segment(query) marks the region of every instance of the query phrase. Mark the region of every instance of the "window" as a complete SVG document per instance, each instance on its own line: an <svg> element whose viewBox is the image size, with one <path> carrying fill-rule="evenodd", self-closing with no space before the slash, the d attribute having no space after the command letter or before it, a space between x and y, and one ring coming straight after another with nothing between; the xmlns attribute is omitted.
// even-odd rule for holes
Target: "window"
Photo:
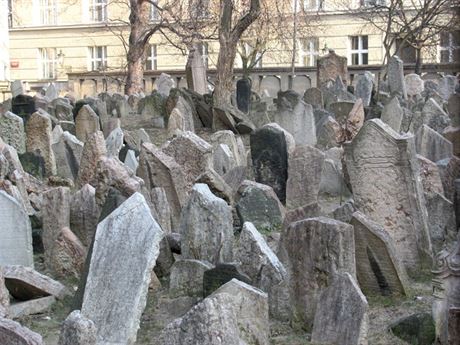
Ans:
<svg viewBox="0 0 460 345"><path fill-rule="evenodd" d="M100 71L106 69L107 65L107 47L105 46L98 46L94 47L89 47L89 57L88 70L93 71Z"/></svg>
<svg viewBox="0 0 460 345"><path fill-rule="evenodd" d="M158 21L160 17L159 18L159 13L158 9L153 3L157 4L157 0L153 0L150 9L149 19L152 21Z"/></svg>
<svg viewBox="0 0 460 345"><path fill-rule="evenodd" d="M146 56L145 69L148 70L156 70L157 68L157 46L155 45L150 45L147 47Z"/></svg>
<svg viewBox="0 0 460 345"><path fill-rule="evenodd" d="M39 48L39 79L56 79L56 48Z"/></svg>
<svg viewBox="0 0 460 345"><path fill-rule="evenodd" d="M299 52L300 64L303 66L307 66L311 67L316 66L316 62L318 55L318 48L319 44L318 42L318 38L306 38L300 40L299 45Z"/></svg>
<svg viewBox="0 0 460 345"><path fill-rule="evenodd" d="M91 2L90 9L91 16L91 20L95 22L103 22L107 20L107 0L88 0Z"/></svg>
<svg viewBox="0 0 460 345"><path fill-rule="evenodd" d="M445 32L441 33L440 46L440 62L445 63L460 62L460 30L452 32Z"/></svg>
<svg viewBox="0 0 460 345"><path fill-rule="evenodd" d="M303 10L304 11L314 11L323 10L324 8L324 0L292 0L292 5L293 11L297 11L298 12Z"/></svg>
<svg viewBox="0 0 460 345"><path fill-rule="evenodd" d="M202 42L197 45L197 49L199 50L203 60L204 65L207 70L208 66L208 43L206 42Z"/></svg>
<svg viewBox="0 0 460 345"><path fill-rule="evenodd" d="M57 22L57 1L55 0L40 0L39 5L40 19L40 23L46 25L55 25Z"/></svg>
<svg viewBox="0 0 460 345"><path fill-rule="evenodd" d="M396 42L396 47L398 52L398 56L401 58L404 63L415 63L416 61L416 52L415 48L407 44L403 39L397 38L395 42Z"/></svg>
<svg viewBox="0 0 460 345"><path fill-rule="evenodd" d="M350 52L351 62L352 65L368 65L368 36L350 36L350 44L351 48Z"/></svg>
<svg viewBox="0 0 460 345"><path fill-rule="evenodd" d="M189 0L190 14L191 18L194 19L201 19L209 17L209 0Z"/></svg>
<svg viewBox="0 0 460 345"><path fill-rule="evenodd" d="M386 1L384 0L361 0L361 6L370 7L375 7L384 6L386 5Z"/></svg>

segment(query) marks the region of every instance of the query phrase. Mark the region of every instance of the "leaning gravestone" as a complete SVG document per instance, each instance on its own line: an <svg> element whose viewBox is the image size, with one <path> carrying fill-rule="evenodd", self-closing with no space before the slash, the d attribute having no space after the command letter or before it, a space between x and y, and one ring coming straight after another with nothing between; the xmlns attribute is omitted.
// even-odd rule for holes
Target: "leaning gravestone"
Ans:
<svg viewBox="0 0 460 345"><path fill-rule="evenodd" d="M365 71L364 74L360 74L358 77L357 82L355 89L355 96L362 99L364 107L365 106L369 106L370 104L372 94L373 86L373 76L371 72Z"/></svg>
<svg viewBox="0 0 460 345"><path fill-rule="evenodd" d="M139 193L135 193L99 224L95 238L81 312L83 316L93 321L97 329L98 344L134 344L141 316L147 302L147 293L152 271L159 253L159 244L163 237L163 232L152 216L144 197Z"/></svg>
<svg viewBox="0 0 460 345"><path fill-rule="evenodd" d="M352 276L348 273L334 275L332 283L320 296L319 303L320 307L315 315L313 330L311 339L313 343L344 345L360 345L367 344L367 337L369 320L368 319L368 304L358 285Z"/></svg>
<svg viewBox="0 0 460 345"><path fill-rule="evenodd" d="M393 97L390 102L387 103L384 107L381 114L381 120L385 123L389 125L392 129L399 133L401 129L401 125L403 118L404 114L403 110L400 105L397 97Z"/></svg>
<svg viewBox="0 0 460 345"><path fill-rule="evenodd" d="M3 191L0 191L0 266L7 265L20 265L34 267L32 244L32 234L30 221L22 206L12 197Z"/></svg>
<svg viewBox="0 0 460 345"><path fill-rule="evenodd" d="M224 200L217 197L212 193L206 184L195 184L192 190L187 204L182 211L180 228L182 257L186 259L190 259L205 260L211 263L222 262L231 262L232 258L232 249L233 233L231 209Z"/></svg>
<svg viewBox="0 0 460 345"><path fill-rule="evenodd" d="M252 133L250 137L251 155L255 179L257 182L271 186L283 204L286 200L286 188L288 161L288 145L284 131L280 127L269 124Z"/></svg>
<svg viewBox="0 0 460 345"><path fill-rule="evenodd" d="M404 76L403 65L403 61L399 57L395 55L395 56L391 57L388 64L388 83L390 90L391 95L397 95L405 99L407 98L407 94Z"/></svg>
<svg viewBox="0 0 460 345"><path fill-rule="evenodd" d="M408 271L416 275L427 262L431 255L431 246L428 227L427 214L415 151L414 137L410 135L401 136L379 119L373 119L366 122L358 134L351 143L345 144L345 160L357 208L375 221L381 224L393 239L395 243L397 255L402 259Z"/></svg>
<svg viewBox="0 0 460 345"><path fill-rule="evenodd" d="M423 124L416 133L415 140L416 149L417 153L434 162L444 159L450 159L453 154L453 148L452 143L445 138L440 134L428 126Z"/></svg>
<svg viewBox="0 0 460 345"><path fill-rule="evenodd" d="M406 273L400 259L396 254L393 241L383 227L367 218L362 212L354 212L351 222L354 228L355 240L355 249L357 278L360 286L365 294L392 296L399 296L406 295L408 284Z"/></svg>

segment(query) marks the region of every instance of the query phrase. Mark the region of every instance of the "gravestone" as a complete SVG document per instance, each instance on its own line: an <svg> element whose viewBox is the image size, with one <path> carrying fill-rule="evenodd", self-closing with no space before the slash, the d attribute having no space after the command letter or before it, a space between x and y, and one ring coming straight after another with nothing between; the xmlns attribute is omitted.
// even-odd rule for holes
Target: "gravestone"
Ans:
<svg viewBox="0 0 460 345"><path fill-rule="evenodd" d="M229 263L218 263L215 267L208 270L204 272L203 279L203 297L207 297L220 288L220 287L234 279L251 285L251 281L249 277L245 275L238 265Z"/></svg>
<svg viewBox="0 0 460 345"><path fill-rule="evenodd" d="M97 227L99 212L96 202L95 195L96 191L94 187L86 183L83 187L72 196L70 204L70 227L72 230L87 248L90 244Z"/></svg>
<svg viewBox="0 0 460 345"><path fill-rule="evenodd" d="M222 262L231 262L233 255L232 243L233 235L232 216L231 209L224 200L217 197L210 191L208 186L204 184L195 184L192 189L189 200L182 211L180 228L181 238L181 251L183 259L190 259L205 260L211 263Z"/></svg>
<svg viewBox="0 0 460 345"><path fill-rule="evenodd" d="M54 153L52 149L52 125L49 117L39 112L34 112L26 124L26 131L27 135L26 146L28 152L34 152L39 154L44 158L46 175L49 176L56 174L56 163Z"/></svg>
<svg viewBox="0 0 460 345"><path fill-rule="evenodd" d="M174 159L163 152L152 144L143 142L139 159L139 166L137 172L138 176L144 180L147 191L155 187L160 187L164 188L171 210L171 219L173 228L179 227L181 210L187 200L188 192L184 173L180 165Z"/></svg>
<svg viewBox="0 0 460 345"><path fill-rule="evenodd" d="M366 295L402 296L407 294L408 283L406 273L399 257L397 256L393 241L383 227L372 221L360 212L355 212L351 220L351 224L354 228L356 265L357 277L360 287Z"/></svg>
<svg viewBox="0 0 460 345"><path fill-rule="evenodd" d="M403 62L398 56L394 55L389 59L388 66L388 73L387 78L390 91L391 95L394 96L396 95L405 99L407 98L407 94L404 76L403 66Z"/></svg>
<svg viewBox="0 0 460 345"><path fill-rule="evenodd" d="M14 321L4 318L0 318L0 344L17 345L44 345L42 338L38 333L36 333Z"/></svg>
<svg viewBox="0 0 460 345"><path fill-rule="evenodd" d="M418 74L412 73L414 74L407 74L405 77L405 82L408 96L412 96L421 95L424 90L424 81Z"/></svg>
<svg viewBox="0 0 460 345"><path fill-rule="evenodd" d="M284 215L284 208L271 187L267 185L262 184L247 180L244 180L241 184L238 190L238 194L235 198L235 206L237 214L241 224L248 222L252 222L260 231L275 231L280 230Z"/></svg>
<svg viewBox="0 0 460 345"><path fill-rule="evenodd" d="M45 92L45 96L51 101L57 98L59 93L58 92L58 91L53 83L50 83Z"/></svg>
<svg viewBox="0 0 460 345"><path fill-rule="evenodd" d="M96 345L97 339L96 335L97 331L94 322L82 316L80 310L75 310L69 314L62 324L59 339L58 345Z"/></svg>
<svg viewBox="0 0 460 345"><path fill-rule="evenodd" d="M317 201L318 194L320 189L321 173L325 157L323 152L311 146L297 146L293 152L289 157L288 164L288 177L286 185L286 204L287 208L292 209L306 205Z"/></svg>
<svg viewBox="0 0 460 345"><path fill-rule="evenodd" d="M333 50L329 50L328 54L322 57L318 58L317 65L317 87L320 87L327 82L331 80L336 80L337 77L340 76L342 80L346 83L348 79L347 58L337 55Z"/></svg>
<svg viewBox="0 0 460 345"><path fill-rule="evenodd" d="M6 113L0 114L0 136L5 143L14 147L19 154L23 154L26 150L25 135L23 119L20 117L8 111Z"/></svg>
<svg viewBox="0 0 460 345"><path fill-rule="evenodd" d="M76 132L76 136L80 141L85 142L90 135L100 130L99 118L93 109L89 105L85 104L80 109L75 119Z"/></svg>
<svg viewBox="0 0 460 345"><path fill-rule="evenodd" d="M288 275L288 284L287 288L289 303L287 307L289 309L290 319L293 324L299 324L306 330L312 330L314 316L317 311L320 294L331 284L334 274L341 272L348 272L355 278L355 251L353 227L346 223L323 217L305 219L292 223L282 233L279 244L278 255L280 260L286 268Z"/></svg>
<svg viewBox="0 0 460 345"><path fill-rule="evenodd" d="M384 107L381 114L381 120L385 123L389 125L393 130L399 133L401 129L401 125L403 118L404 114L397 97L393 97L390 102L387 103Z"/></svg>
<svg viewBox="0 0 460 345"><path fill-rule="evenodd" d="M292 135L297 145L315 145L317 141L316 134L315 120L312 106L301 100L301 96L292 90L278 93L277 106L278 112L276 113L274 118L275 122Z"/></svg>
<svg viewBox="0 0 460 345"><path fill-rule="evenodd" d="M306 103L311 105L314 109L323 109L324 107L324 103L322 91L318 88L314 87L306 90L304 94L303 99Z"/></svg>
<svg viewBox="0 0 460 345"><path fill-rule="evenodd" d="M251 80L247 78L242 78L237 81L236 88L236 96L238 109L244 113L248 113L250 108L251 96Z"/></svg>
<svg viewBox="0 0 460 345"><path fill-rule="evenodd" d="M160 77L156 79L154 84L155 84L156 89L159 94L164 97L168 97L171 89L175 87L175 83L171 76L165 73L161 73Z"/></svg>
<svg viewBox="0 0 460 345"><path fill-rule="evenodd" d="M453 153L453 147L451 142L446 139L441 135L427 125L422 125L417 132L415 137L415 141L416 149L417 153L434 162L444 159L452 157Z"/></svg>
<svg viewBox="0 0 460 345"><path fill-rule="evenodd" d="M330 285L321 295L319 301L320 306L315 315L311 339L313 343L344 345L360 345L367 344L367 336L369 324L368 313L368 304L366 299L355 280L349 273L335 274Z"/></svg>
<svg viewBox="0 0 460 345"><path fill-rule="evenodd" d="M78 176L79 166L80 168L80 162L83 152L84 144L73 135L68 132L64 132L60 138L59 141L52 145L52 148L55 155L57 170L57 175L63 178L69 178L72 180L76 180Z"/></svg>
<svg viewBox="0 0 460 345"><path fill-rule="evenodd" d="M85 317L93 321L97 329L98 342L118 344L135 344L140 318L147 302L147 293L152 271L159 253L159 244L163 236L163 232L151 215L149 208L143 196L139 193L135 193L108 216L98 225L86 285L81 313Z"/></svg>
<svg viewBox="0 0 460 345"><path fill-rule="evenodd" d="M79 168L78 175L76 183L76 187L79 188L86 184L96 185L96 170L98 162L101 158L107 154L106 146L103 134L100 130L96 132L91 134L87 139L84 145Z"/></svg>
<svg viewBox="0 0 460 345"><path fill-rule="evenodd" d="M426 209L424 203L423 189L421 184L415 150L414 137L410 135L401 136L379 119L373 119L366 122L352 142L344 144L345 152L345 161L357 208L384 227L394 241L397 255L402 259L409 273L416 274L430 261L431 251Z"/></svg>
<svg viewBox="0 0 460 345"><path fill-rule="evenodd" d="M251 155L255 179L257 182L271 186L282 203L286 203L286 188L288 161L288 145L284 131L278 126L271 125L266 125L252 133L250 136Z"/></svg>
<svg viewBox="0 0 460 345"><path fill-rule="evenodd" d="M196 46L191 49L189 53L188 58L186 65L186 76L188 88L202 95L208 93L207 87L206 68L204 64L203 58L197 46Z"/></svg>
<svg viewBox="0 0 460 345"><path fill-rule="evenodd" d="M374 78L371 72L366 71L362 74L359 74L357 79L355 91L355 95L357 98L361 98L364 106L368 106L370 105L373 88L373 80Z"/></svg>
<svg viewBox="0 0 460 345"><path fill-rule="evenodd" d="M21 265L34 267L32 244L32 233L30 221L22 206L12 197L3 191L0 191L0 265Z"/></svg>
<svg viewBox="0 0 460 345"><path fill-rule="evenodd" d="M123 136L124 138L123 132L120 127L117 127L109 134L106 140L107 156L111 156L118 157L120 151L123 145Z"/></svg>
<svg viewBox="0 0 460 345"><path fill-rule="evenodd" d="M24 121L25 124L29 118L37 109L33 97L26 95L19 95L15 97L13 97L12 102L11 111L15 114L21 117Z"/></svg>
<svg viewBox="0 0 460 345"><path fill-rule="evenodd" d="M212 268L212 265L205 261L189 259L180 259L175 262L171 268L169 291L170 296L174 298L182 296L199 297L203 297L203 280L204 272Z"/></svg>
<svg viewBox="0 0 460 345"><path fill-rule="evenodd" d="M16 80L11 83L10 88L12 95L13 98L24 94L24 89L23 84L21 80Z"/></svg>

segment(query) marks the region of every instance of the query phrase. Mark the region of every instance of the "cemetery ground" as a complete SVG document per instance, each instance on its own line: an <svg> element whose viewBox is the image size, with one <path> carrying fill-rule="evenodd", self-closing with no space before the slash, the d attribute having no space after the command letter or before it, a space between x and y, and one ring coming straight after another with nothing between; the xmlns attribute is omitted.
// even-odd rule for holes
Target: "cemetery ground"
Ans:
<svg viewBox="0 0 460 345"><path fill-rule="evenodd" d="M432 293L431 278L429 274L424 274L414 283L408 296L395 299L383 296L376 296L369 299L369 344L376 345L403 345L408 344L392 334L389 328L392 323L399 319L418 313L431 313ZM191 301L186 299L182 301L169 298L168 293L168 287L169 283L167 279L162 279L161 288L157 286L149 290L146 308L142 316L136 344L141 345L158 345L155 341L163 328L170 322L184 314L189 309ZM67 297L63 300L58 302L49 310L41 314L25 316L19 319L20 323L43 336L44 342L48 345L58 345L58 341L62 322L72 310L72 297ZM291 329L290 324L272 321L270 325L270 345L315 345L309 341L311 335L304 331ZM76 289L77 285L75 279L61 281L69 288ZM44 259L39 255L34 262L39 262ZM43 273L48 273L43 266Z"/></svg>
<svg viewBox="0 0 460 345"><path fill-rule="evenodd" d="M279 90L271 97L261 97L244 86L233 95L233 103L219 106L191 79L188 89L175 87L173 78L163 73L156 81L156 90L149 95L102 94L78 100L68 94L61 98L53 84L35 96L24 95L20 81L12 83L13 99L0 105L0 344L29 345L148 345L292 345L296 344L363 345L457 345L460 317L460 89L456 75L404 75L403 61L396 56L389 59L387 79L377 84L372 73L364 72L349 86L346 59L331 52L318 62L318 86L301 91ZM201 66L186 75L201 74L207 70Z"/></svg>

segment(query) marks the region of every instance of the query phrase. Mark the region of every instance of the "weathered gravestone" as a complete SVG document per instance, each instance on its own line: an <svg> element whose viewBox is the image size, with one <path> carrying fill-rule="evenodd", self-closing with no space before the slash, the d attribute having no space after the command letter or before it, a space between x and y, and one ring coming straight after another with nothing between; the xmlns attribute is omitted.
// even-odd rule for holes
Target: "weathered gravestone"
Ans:
<svg viewBox="0 0 460 345"><path fill-rule="evenodd" d="M96 185L96 170L98 162L102 157L107 154L106 146L103 134L100 130L96 132L91 134L87 139L84 145L79 168L78 175L76 183L77 188L81 188L84 184L90 184L94 186Z"/></svg>
<svg viewBox="0 0 460 345"><path fill-rule="evenodd" d="M359 74L358 76L356 85L355 90L355 95L357 98L361 98L364 106L369 106L370 104L372 94L373 86L373 80L374 78L371 72L366 71L362 74Z"/></svg>
<svg viewBox="0 0 460 345"><path fill-rule="evenodd" d="M12 95L13 98L17 96L22 95L24 94L24 90L23 85L21 80L16 80L11 83L10 88Z"/></svg>
<svg viewBox="0 0 460 345"><path fill-rule="evenodd" d="M278 253L280 261L284 264L288 274L287 289L289 304L283 307L288 309L289 318L293 324L297 324L308 330L312 329L314 316L317 311L320 295L324 289L330 285L334 275L339 272L348 272L355 278L355 259L354 254L355 250L353 228L350 224L323 217L305 219L290 224L281 236ZM283 299L283 295L281 292L278 296Z"/></svg>
<svg viewBox="0 0 460 345"><path fill-rule="evenodd" d="M55 155L57 170L57 175L63 178L69 178L73 180L77 180L81 157L83 152L84 144L74 136L68 132L64 132L58 141L51 146Z"/></svg>
<svg viewBox="0 0 460 345"><path fill-rule="evenodd" d="M186 65L186 76L188 88L202 95L208 92L207 87L206 68L204 64L203 58L198 47L195 47L189 51L188 59Z"/></svg>
<svg viewBox="0 0 460 345"><path fill-rule="evenodd" d="M393 241L383 227L367 218L362 212L355 212L352 217L351 224L354 228L356 265L357 277L360 287L366 295L402 296L406 294L408 283L406 272L397 255L395 250Z"/></svg>
<svg viewBox="0 0 460 345"><path fill-rule="evenodd" d="M323 109L324 107L324 103L322 91L318 88L313 87L306 90L303 97L304 102L311 105L314 109Z"/></svg>
<svg viewBox="0 0 460 345"><path fill-rule="evenodd" d="M12 146L21 154L25 152L26 150L25 136L23 119L16 115L8 111L5 113L0 115L0 136L5 143Z"/></svg>
<svg viewBox="0 0 460 345"><path fill-rule="evenodd" d="M426 125L422 125L418 130L415 137L415 141L416 149L417 153L434 162L444 159L452 157L453 153L453 147L451 142L446 139L441 135L430 127Z"/></svg>
<svg viewBox="0 0 460 345"><path fill-rule="evenodd" d="M315 315L311 341L314 343L344 345L360 345L367 344L367 337L369 320L368 319L368 304L366 299L355 280L349 273L342 273L333 276L331 285L321 294L319 301L319 307Z"/></svg>
<svg viewBox="0 0 460 345"><path fill-rule="evenodd" d="M356 205L359 209L373 220L382 225L394 241L397 255L401 258L409 272L415 275L430 261L431 249L426 210L416 157L414 140L413 136L402 136L397 133L379 119L373 119L366 122L358 134L351 143L345 144L345 160Z"/></svg>
<svg viewBox="0 0 460 345"><path fill-rule="evenodd" d="M97 331L94 322L84 317L79 310L76 310L71 313L67 317L62 324L59 339L58 345L96 345L97 339L96 335Z"/></svg>
<svg viewBox="0 0 460 345"><path fill-rule="evenodd" d="M400 105L397 97L393 97L390 102L387 103L384 107L381 114L381 120L385 123L389 125L392 129L398 133L400 132L404 113Z"/></svg>
<svg viewBox="0 0 460 345"><path fill-rule="evenodd" d="M21 265L33 267L34 263L33 259L32 240L32 234L30 221L22 206L12 197L3 191L0 191L0 266L7 265Z"/></svg>
<svg viewBox="0 0 460 345"><path fill-rule="evenodd" d="M171 210L171 219L173 228L179 227L181 209L186 204L188 193L185 176L182 168L174 159L163 152L154 145L149 143L142 144L137 172L138 176L144 179L147 190L157 187L164 188Z"/></svg>
<svg viewBox="0 0 460 345"><path fill-rule="evenodd" d="M329 50L328 54L318 59L317 64L317 86L320 87L325 83L331 80L336 80L337 76L340 76L342 80L346 83L348 79L347 58L337 55L333 50Z"/></svg>
<svg viewBox="0 0 460 345"><path fill-rule="evenodd" d="M163 236L163 232L151 215L149 208L143 196L139 193L135 193L100 223L97 230L85 290L81 314L93 321L97 329L98 344L134 344L141 316L147 302L147 293L152 271L159 253L159 244Z"/></svg>
<svg viewBox="0 0 460 345"><path fill-rule="evenodd" d="M189 296L194 297L203 297L203 278L205 271L212 269L212 265L205 261L189 259L180 259L174 263L171 269L169 291L171 297Z"/></svg>
<svg viewBox="0 0 460 345"><path fill-rule="evenodd" d="M312 106L304 102L299 94L291 90L283 92L278 92L277 107L278 111L275 115L274 121L293 136L297 145L315 145L317 141L316 134L315 120Z"/></svg>
<svg viewBox="0 0 460 345"><path fill-rule="evenodd" d="M208 186L204 184L195 184L192 190L187 204L182 210L180 227L182 258L189 259L205 260L211 263L222 262L231 262L233 254L232 244L233 240L233 230L231 209L224 200L217 197L210 191Z"/></svg>
<svg viewBox="0 0 460 345"><path fill-rule="evenodd" d="M26 124L27 139L26 142L27 151L37 153L44 158L46 174L48 176L56 175L56 163L54 153L52 149L52 128L51 119L47 116L39 112L34 112Z"/></svg>
<svg viewBox="0 0 460 345"><path fill-rule="evenodd" d="M175 87L175 83L171 76L165 73L161 73L160 77L159 78L155 80L155 86L157 91L160 95L164 97L168 97L171 89Z"/></svg>
<svg viewBox="0 0 460 345"><path fill-rule="evenodd" d="M407 98L407 94L404 76L403 67L403 62L398 56L394 55L390 59L388 63L388 74L387 78L390 91L391 95L396 95L405 99Z"/></svg>
<svg viewBox="0 0 460 345"><path fill-rule="evenodd" d="M413 73L415 74L407 74L405 77L405 82L408 96L412 96L421 95L424 90L424 82L421 77L417 74Z"/></svg>
<svg viewBox="0 0 460 345"><path fill-rule="evenodd" d="M80 109L75 119L76 132L76 136L80 141L85 142L90 135L100 130L99 118L93 109L89 105L85 104Z"/></svg>
<svg viewBox="0 0 460 345"><path fill-rule="evenodd" d="M287 139L284 131L278 126L270 124L257 130L251 134L250 138L251 154L254 172L254 177L257 182L271 186L283 204L286 200L286 188L288 161L289 149Z"/></svg>
<svg viewBox="0 0 460 345"><path fill-rule="evenodd" d="M26 95L17 95L19 96L13 97L12 102L11 111L15 114L19 116L26 122L33 113L37 110L33 97Z"/></svg>
<svg viewBox="0 0 460 345"><path fill-rule="evenodd" d="M293 152L289 157L288 164L288 176L286 188L286 204L287 208L291 209L312 203L317 201L320 186L321 174L325 157L323 152L311 146L297 146Z"/></svg>

